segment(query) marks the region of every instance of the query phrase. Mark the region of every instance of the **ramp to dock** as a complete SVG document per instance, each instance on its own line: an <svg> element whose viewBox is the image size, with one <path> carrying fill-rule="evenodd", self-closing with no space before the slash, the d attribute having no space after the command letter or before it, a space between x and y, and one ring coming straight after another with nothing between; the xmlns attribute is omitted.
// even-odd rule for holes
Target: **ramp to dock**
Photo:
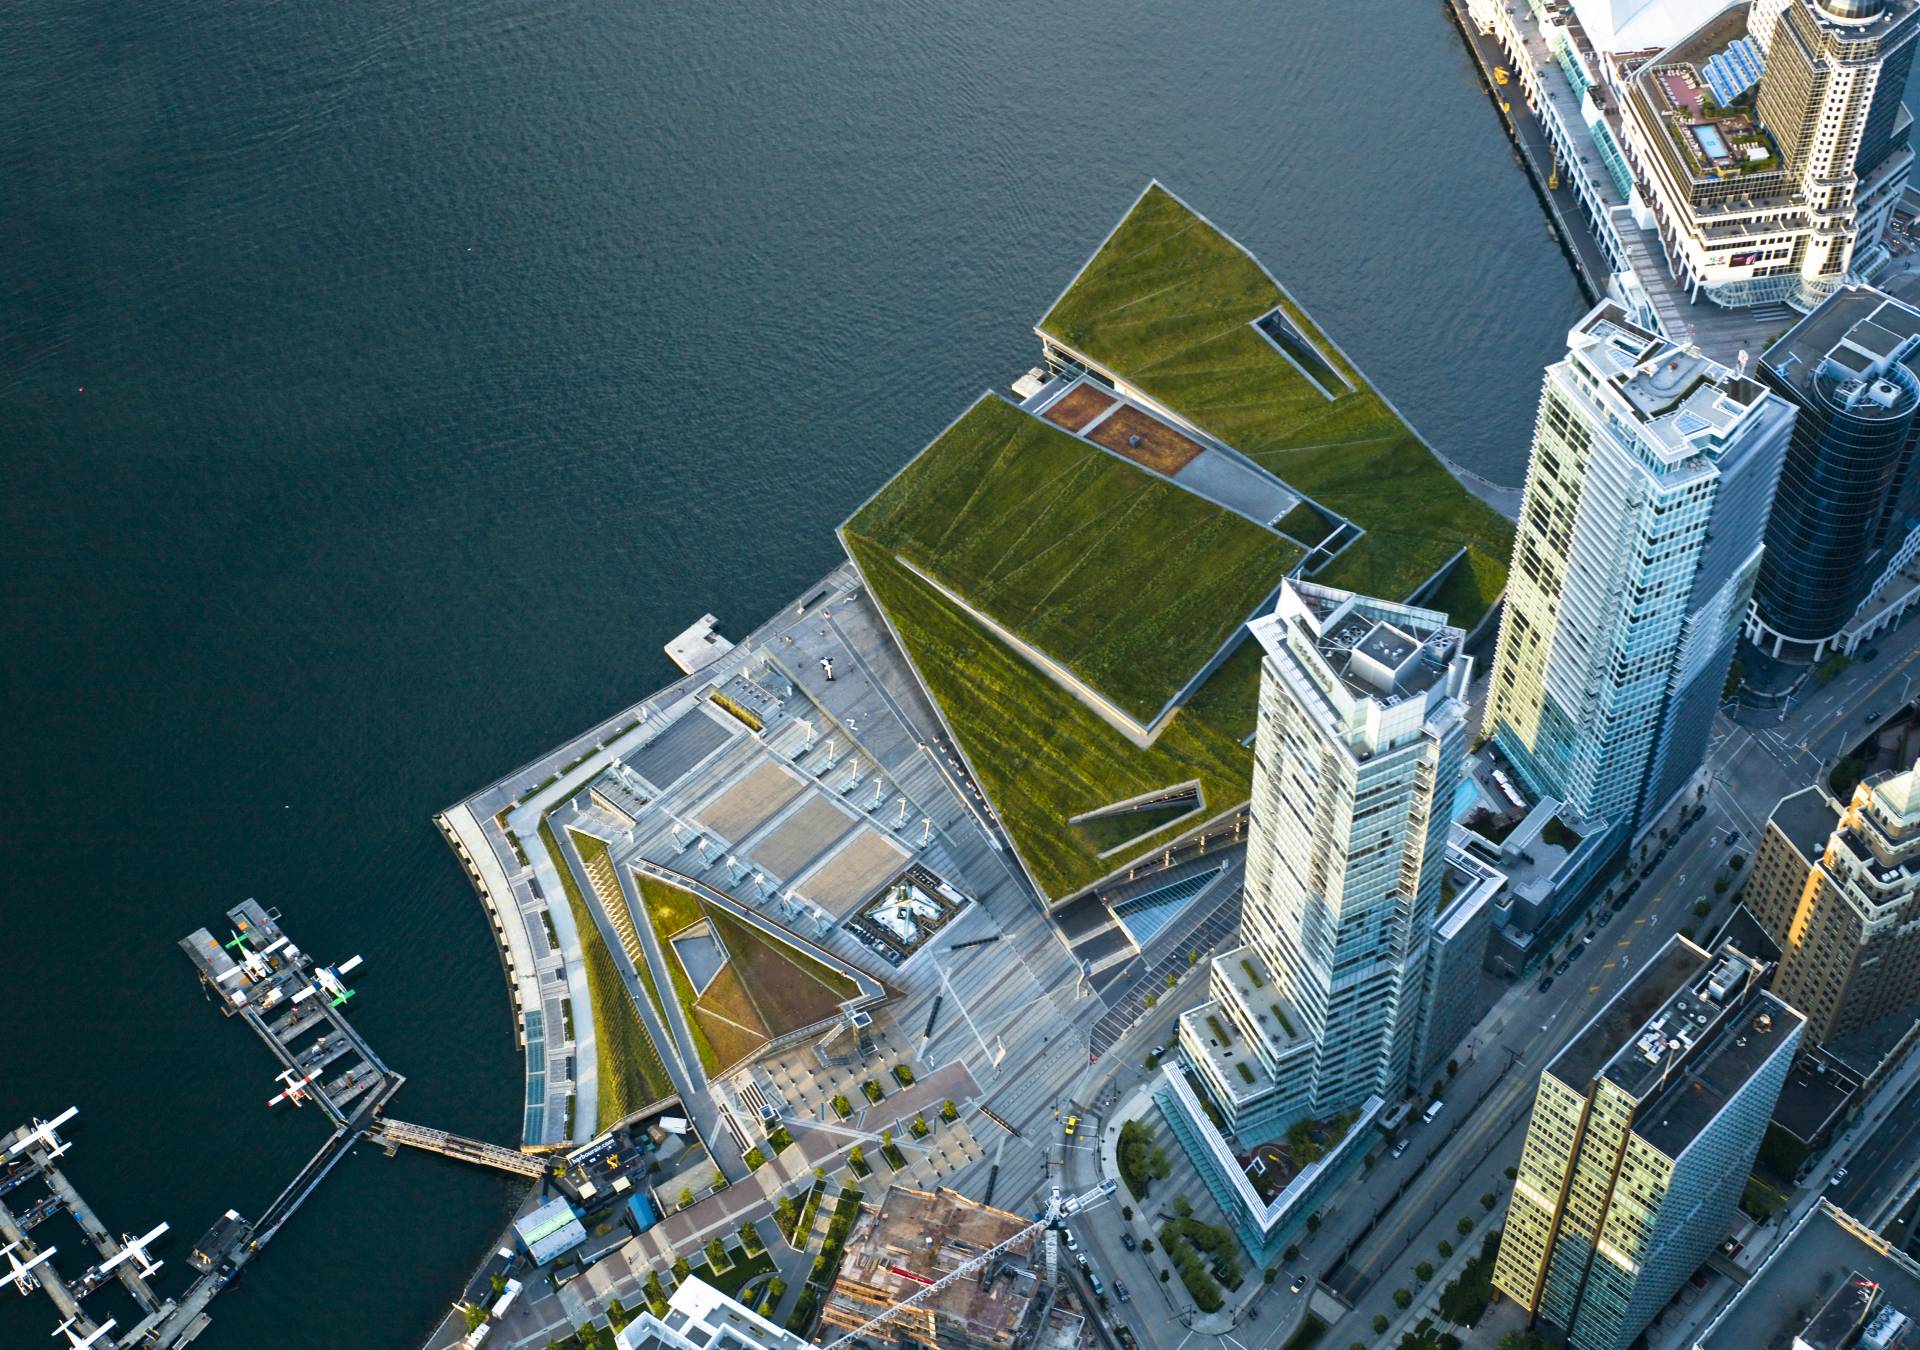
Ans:
<svg viewBox="0 0 1920 1350"><path fill-rule="evenodd" d="M374 1138L390 1145L402 1145L433 1152L461 1161L508 1172L530 1178L539 1178L548 1171L548 1160L501 1146L452 1134L445 1131L397 1120L383 1119L376 1123L373 1132Z"/></svg>

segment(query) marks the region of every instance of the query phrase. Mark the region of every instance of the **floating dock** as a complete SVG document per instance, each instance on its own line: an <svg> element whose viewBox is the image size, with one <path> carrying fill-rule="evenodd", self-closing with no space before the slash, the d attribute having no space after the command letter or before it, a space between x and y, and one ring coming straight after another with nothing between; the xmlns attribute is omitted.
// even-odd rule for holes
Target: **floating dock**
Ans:
<svg viewBox="0 0 1920 1350"><path fill-rule="evenodd" d="M361 963L358 955L336 965L320 965L281 929L279 913L250 899L228 910L226 939L203 927L180 941L209 998L226 1016L246 1022L281 1066L275 1096L262 1095L266 1107L315 1105L333 1124L328 1139L255 1222L229 1209L198 1241L185 1261L196 1276L179 1298L162 1298L147 1281L163 1262L151 1259L147 1249L168 1229L164 1223L141 1238L113 1238L55 1162L70 1147L58 1133L77 1111L21 1126L0 1138L0 1244L13 1264L0 1277L26 1293L43 1289L74 1340L105 1350L171 1350L195 1340L209 1324L208 1305L261 1250L356 1143L368 1137L391 1153L403 1144L534 1179L550 1171L553 1162L431 1128L380 1119L381 1112L404 1082L357 1032L341 1010L355 994L345 980ZM63 1276L51 1263L57 1247L35 1243L32 1232L63 1211L73 1218L100 1258L74 1279ZM88 1317L83 1301L111 1280L118 1280L139 1307L142 1317L129 1329Z"/></svg>

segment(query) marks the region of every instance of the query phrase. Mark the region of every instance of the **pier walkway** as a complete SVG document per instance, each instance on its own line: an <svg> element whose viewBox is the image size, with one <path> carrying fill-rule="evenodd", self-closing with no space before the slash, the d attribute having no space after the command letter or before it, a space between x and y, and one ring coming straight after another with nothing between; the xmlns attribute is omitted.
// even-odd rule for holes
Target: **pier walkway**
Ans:
<svg viewBox="0 0 1920 1350"><path fill-rule="evenodd" d="M536 1179L548 1174L551 1163L541 1157L520 1152L503 1146L452 1134L446 1131L402 1121L387 1119L376 1122L370 1137L390 1150L401 1145L436 1153L461 1161Z"/></svg>

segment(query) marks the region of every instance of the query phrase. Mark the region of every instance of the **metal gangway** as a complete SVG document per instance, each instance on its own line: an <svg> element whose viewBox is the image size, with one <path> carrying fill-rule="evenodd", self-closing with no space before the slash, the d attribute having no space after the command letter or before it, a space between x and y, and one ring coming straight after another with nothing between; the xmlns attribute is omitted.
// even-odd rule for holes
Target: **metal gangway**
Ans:
<svg viewBox="0 0 1920 1350"><path fill-rule="evenodd" d="M531 1178L539 1178L546 1174L550 1165L550 1160L495 1144L455 1135L443 1130L391 1119L382 1119L375 1123L371 1135L373 1140L386 1146L390 1154L400 1145L437 1153L460 1161L504 1171Z"/></svg>

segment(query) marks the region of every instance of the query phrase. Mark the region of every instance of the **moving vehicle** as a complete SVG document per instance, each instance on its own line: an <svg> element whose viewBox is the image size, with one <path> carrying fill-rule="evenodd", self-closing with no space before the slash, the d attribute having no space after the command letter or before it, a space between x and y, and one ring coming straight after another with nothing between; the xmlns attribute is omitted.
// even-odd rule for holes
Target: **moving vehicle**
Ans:
<svg viewBox="0 0 1920 1350"><path fill-rule="evenodd" d="M1070 1138L1074 1136L1080 1118L1076 1114L1071 1114L1066 1117L1064 1127L1064 1136Z"/></svg>
<svg viewBox="0 0 1920 1350"><path fill-rule="evenodd" d="M1075 1236L1071 1229L1063 1229L1065 1243L1069 1251L1077 1253L1079 1250L1079 1245Z"/></svg>
<svg viewBox="0 0 1920 1350"><path fill-rule="evenodd" d="M1846 1180L1849 1169L1845 1166L1839 1166L1830 1176L1828 1182L1829 1187L1837 1186Z"/></svg>
<svg viewBox="0 0 1920 1350"><path fill-rule="evenodd" d="M1131 1296L1123 1281L1116 1280L1114 1287L1114 1292L1116 1297L1120 1302L1125 1303L1130 1302Z"/></svg>
<svg viewBox="0 0 1920 1350"><path fill-rule="evenodd" d="M1124 1248L1130 1252L1137 1250L1138 1244L1131 1232L1123 1231L1120 1236L1120 1240Z"/></svg>
<svg viewBox="0 0 1920 1350"><path fill-rule="evenodd" d="M1295 1277L1290 1286L1290 1292L1294 1294L1300 1293L1305 1287L1307 1283L1307 1277L1304 1273Z"/></svg>

